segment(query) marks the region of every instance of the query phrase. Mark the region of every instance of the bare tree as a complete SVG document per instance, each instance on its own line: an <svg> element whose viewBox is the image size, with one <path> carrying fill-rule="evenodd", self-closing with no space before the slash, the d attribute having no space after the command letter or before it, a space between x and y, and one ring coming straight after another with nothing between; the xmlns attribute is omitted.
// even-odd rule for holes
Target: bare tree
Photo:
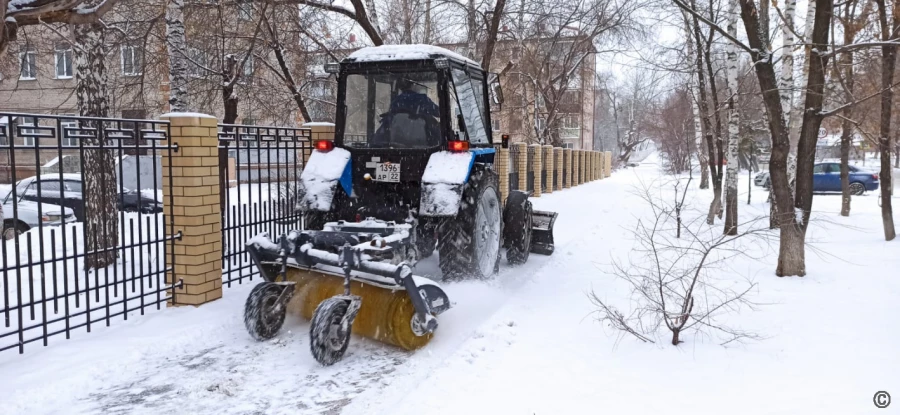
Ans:
<svg viewBox="0 0 900 415"><path fill-rule="evenodd" d="M4 16L3 30L0 30L0 54L5 53L10 41L16 40L17 30L21 27L55 23L76 24L89 24L98 22L100 18L116 4L116 0L108 0L97 2L93 0L18 0L14 1L0 0L0 14Z"/></svg>
<svg viewBox="0 0 900 415"><path fill-rule="evenodd" d="M597 319L644 342L655 342L663 328L670 333L669 343L676 346L683 342L684 333L695 332L718 337L722 344L738 341L759 339L759 335L725 325L718 320L724 315L745 308L753 309L756 305L748 297L757 284L748 282L744 288L734 290L735 284L723 284L714 275L724 264L751 251L742 241L765 235L766 229L752 227L753 223L743 224L748 231L734 236L701 230L700 221L695 220L684 227L687 239L671 239L671 221L675 220L675 211L680 212L678 193L680 187L675 185L675 205L666 205L646 186L639 194L652 208L652 216L646 220L639 220L633 232L636 242L627 262L613 261L613 273L631 287L631 309L625 312L592 291L588 296L596 308Z"/></svg>
<svg viewBox="0 0 900 415"><path fill-rule="evenodd" d="M185 55L187 50L187 44L185 35L184 0L168 0L166 7L166 47L169 64L169 101L170 111L177 112L184 112L189 111L190 107L188 100L188 68Z"/></svg>
<svg viewBox="0 0 900 415"><path fill-rule="evenodd" d="M727 47L727 61L726 65L729 114L728 135L727 178L725 188L726 193L725 198L726 208L724 233L728 235L736 235L738 219L737 177L739 164L738 149L740 140L739 131L739 116L736 105L738 89L737 80L737 71L738 61L736 44L729 43ZM728 0L727 21L727 29L730 35L736 37L737 10L737 0Z"/></svg>

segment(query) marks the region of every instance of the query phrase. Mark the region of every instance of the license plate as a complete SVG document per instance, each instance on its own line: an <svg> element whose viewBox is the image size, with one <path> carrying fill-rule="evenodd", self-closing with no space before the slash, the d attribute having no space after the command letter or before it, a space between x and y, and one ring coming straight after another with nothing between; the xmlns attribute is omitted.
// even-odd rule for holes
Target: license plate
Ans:
<svg viewBox="0 0 900 415"><path fill-rule="evenodd" d="M396 183L400 182L400 175L401 165L398 163L377 163L376 168L375 181L386 182L391 182Z"/></svg>

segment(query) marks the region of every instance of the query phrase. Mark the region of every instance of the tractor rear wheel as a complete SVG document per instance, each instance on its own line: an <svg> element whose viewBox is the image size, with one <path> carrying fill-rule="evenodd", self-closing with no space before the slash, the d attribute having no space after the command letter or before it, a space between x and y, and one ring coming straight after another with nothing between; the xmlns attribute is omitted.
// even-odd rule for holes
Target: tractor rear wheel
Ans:
<svg viewBox="0 0 900 415"><path fill-rule="evenodd" d="M469 277L482 279L490 276L497 272L499 265L500 236L502 231L502 216L496 175L489 170L477 169L473 173L464 189L459 211L455 217L444 220L439 227L438 246L440 266L444 279L461 279Z"/></svg>

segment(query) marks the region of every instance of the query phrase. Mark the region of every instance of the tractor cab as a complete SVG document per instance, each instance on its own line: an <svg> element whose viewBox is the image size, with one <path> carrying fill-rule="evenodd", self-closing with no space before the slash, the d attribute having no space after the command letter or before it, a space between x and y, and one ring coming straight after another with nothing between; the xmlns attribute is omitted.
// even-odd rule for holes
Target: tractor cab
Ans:
<svg viewBox="0 0 900 415"><path fill-rule="evenodd" d="M335 139L334 146L350 151L350 180L353 212L343 211L336 218L351 220L359 215L402 220L410 209L417 210L420 196L420 184L431 154L443 151L466 152L472 149L492 147L489 97L496 96L499 105L499 83L488 84L488 75L478 64L446 49L424 45L392 45L364 48L352 54L341 62L326 65L326 71L336 75L338 83Z"/></svg>

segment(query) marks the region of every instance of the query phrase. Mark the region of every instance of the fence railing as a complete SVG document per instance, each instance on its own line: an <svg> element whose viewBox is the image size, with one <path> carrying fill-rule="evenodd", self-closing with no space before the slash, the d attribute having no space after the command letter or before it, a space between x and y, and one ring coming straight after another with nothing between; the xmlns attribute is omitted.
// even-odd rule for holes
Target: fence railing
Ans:
<svg viewBox="0 0 900 415"><path fill-rule="evenodd" d="M509 171L509 187L510 191L514 191L519 190L519 151L518 146L511 146L509 149L509 161L508 165Z"/></svg>
<svg viewBox="0 0 900 415"><path fill-rule="evenodd" d="M64 335L67 339L76 331L91 332L93 327L131 318L174 300L176 285L165 281L176 281L175 270L167 265L167 256L174 256L173 241L179 237L170 218L163 217L162 190L172 188L171 173L164 182L161 160L178 149L168 143L169 122L159 121L6 113L0 113L0 194L3 224L0 260L0 351L15 349L22 353L28 344L40 341L45 347L54 336Z"/></svg>
<svg viewBox="0 0 900 415"><path fill-rule="evenodd" d="M306 159L312 151L311 130L307 128L283 128L256 126L220 124L218 138L219 142L220 188L222 223L222 262L224 277L223 284L228 287L234 282L241 283L245 278L250 280L258 273L244 248L244 242L263 231L275 236L301 227L302 215L295 210L299 177ZM248 166L254 166L261 173L251 177ZM245 181L240 176L242 171L248 172Z"/></svg>

